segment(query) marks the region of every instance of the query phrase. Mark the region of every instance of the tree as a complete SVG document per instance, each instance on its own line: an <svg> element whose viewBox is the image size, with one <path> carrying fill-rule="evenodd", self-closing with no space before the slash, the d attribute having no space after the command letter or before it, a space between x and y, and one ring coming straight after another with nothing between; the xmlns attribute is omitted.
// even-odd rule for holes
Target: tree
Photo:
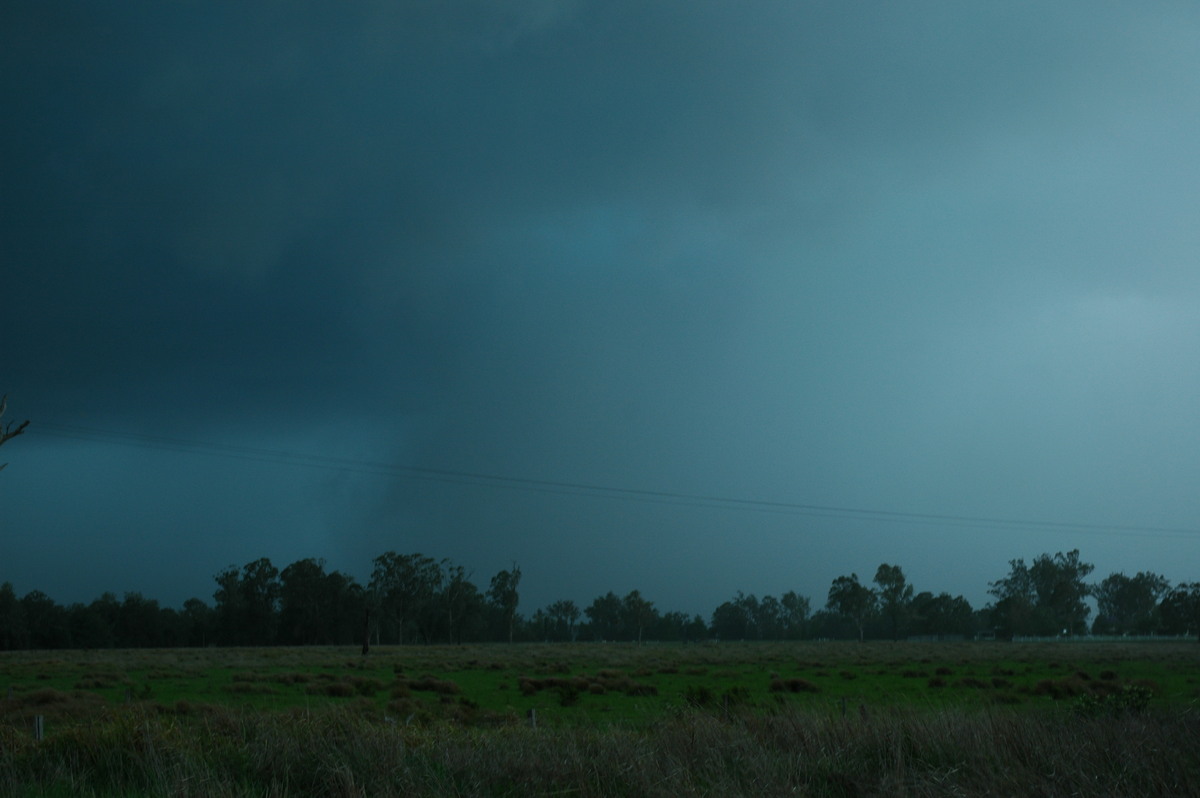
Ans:
<svg viewBox="0 0 1200 798"><path fill-rule="evenodd" d="M499 572L492 578L488 592L488 597L501 614L507 626L508 643L513 642L516 619L516 611L519 604L519 597L518 588L521 577L520 568L514 563L511 570L503 570Z"/></svg>
<svg viewBox="0 0 1200 798"><path fill-rule="evenodd" d="M230 565L214 576L218 586L213 595L215 606L214 612L215 642L221 645L235 645L244 644L245 640L244 631L241 627L244 603L240 587L240 572L236 566Z"/></svg>
<svg viewBox="0 0 1200 798"><path fill-rule="evenodd" d="M783 636L783 618L784 610L780 600L770 595L765 595L758 603L754 616L755 633L758 639L777 640Z"/></svg>
<svg viewBox="0 0 1200 798"><path fill-rule="evenodd" d="M782 607L782 620L784 636L789 639L798 639L803 635L805 626L809 618L811 610L809 598L797 594L793 591L789 591L780 597L780 603Z"/></svg>
<svg viewBox="0 0 1200 798"><path fill-rule="evenodd" d="M163 645L164 639L163 616L157 600L144 598L139 592L126 592L117 616L116 633L117 646L122 648L155 647Z"/></svg>
<svg viewBox="0 0 1200 798"><path fill-rule="evenodd" d="M898 565L884 564L879 565L873 581L879 586L878 595L883 615L887 618L893 640L899 640L902 627L906 622L910 609L913 593L913 586L907 585L905 576Z"/></svg>
<svg viewBox="0 0 1200 798"><path fill-rule="evenodd" d="M278 624L279 570L273 566L268 558L261 558L243 566L241 578L241 586L244 602L244 621L249 639L257 645L270 645L275 643Z"/></svg>
<svg viewBox="0 0 1200 798"><path fill-rule="evenodd" d="M1153 634L1159 627L1158 604L1169 589L1169 582L1159 574L1140 572L1132 578L1120 573L1112 573L1092 589L1097 602L1097 614L1092 630L1094 634Z"/></svg>
<svg viewBox="0 0 1200 798"><path fill-rule="evenodd" d="M1078 549L1067 553L1041 554L1029 567L1020 559L1010 561L1010 575L991 584L989 592L998 599L992 609L995 624L1012 634L1041 635L1076 634L1084 631L1090 609L1084 601L1092 589L1083 581L1094 568L1091 564L1081 562Z"/></svg>
<svg viewBox="0 0 1200 798"><path fill-rule="evenodd" d="M446 630L449 641L462 643L466 639L478 639L485 624L485 605L484 598L476 586L470 580L469 575L462 566L450 565L448 561L444 561L446 577L439 601L446 616Z"/></svg>
<svg viewBox="0 0 1200 798"><path fill-rule="evenodd" d="M644 629L654 623L658 616L658 612L654 607L653 603L644 599L636 588L630 592L623 600L623 613L626 620L627 628L637 629L636 640L639 646L642 642Z"/></svg>
<svg viewBox="0 0 1200 798"><path fill-rule="evenodd" d="M336 571L326 573L323 560L309 558L292 563L280 573L280 641L289 644L345 644L355 641L358 635L363 609L362 590L353 578Z"/></svg>
<svg viewBox="0 0 1200 798"><path fill-rule="evenodd" d="M913 598L910 605L910 617L912 628L917 634L935 636L939 638L949 635L970 636L975 630L974 612L969 602L961 595L953 597L948 593L943 592L935 596L930 592L924 590Z"/></svg>
<svg viewBox="0 0 1200 798"><path fill-rule="evenodd" d="M29 424L29 420L25 420L14 428L12 421L6 425L0 422L0 445L23 433ZM0 400L0 418L2 418L7 408L7 393ZM0 464L1 471L7 464Z"/></svg>
<svg viewBox="0 0 1200 798"><path fill-rule="evenodd" d="M98 600L89 605L74 603L67 608L69 631L72 647L87 650L109 648L115 645L115 635L113 627L98 606ZM115 597L110 592L107 596Z"/></svg>
<svg viewBox="0 0 1200 798"><path fill-rule="evenodd" d="M1010 572L1008 576L989 584L989 593L998 599L992 606L992 624L998 629L1009 635L1034 633L1034 612L1037 598L1035 588L1027 566L1023 559L1010 560Z"/></svg>
<svg viewBox="0 0 1200 798"><path fill-rule="evenodd" d="M1095 568L1092 564L1080 562L1080 551L1076 549L1064 554L1060 552L1051 557L1045 554L1039 556L1029 569L1037 596L1037 607L1053 622L1055 629L1061 629L1062 633L1073 635L1086 632L1086 622L1091 611L1085 600L1091 592L1091 587L1083 581Z"/></svg>
<svg viewBox="0 0 1200 798"><path fill-rule="evenodd" d="M186 645L204 647L208 645L212 639L215 614L212 608L199 598L191 597L184 602L181 617Z"/></svg>
<svg viewBox="0 0 1200 798"><path fill-rule="evenodd" d="M375 558L370 590L375 598L382 618L394 635L397 643L403 644L406 630L412 630L415 636L419 633L418 618L421 612L437 593L444 577L439 563L431 558L418 553L403 555L390 551Z"/></svg>
<svg viewBox="0 0 1200 798"><path fill-rule="evenodd" d="M714 610L710 626L712 634L720 640L742 640L758 638L758 630L756 620L760 605L758 599L752 594L748 596L739 590L733 600L722 603Z"/></svg>
<svg viewBox="0 0 1200 798"><path fill-rule="evenodd" d="M656 625L656 635L659 640L685 642L704 639L707 635L708 628L700 615L689 616L685 613L678 611L672 611L662 614L658 619Z"/></svg>
<svg viewBox="0 0 1200 798"><path fill-rule="evenodd" d="M28 638L23 607L15 592L13 585L9 582L4 582L0 587L0 650L14 650L24 648L28 645Z"/></svg>
<svg viewBox="0 0 1200 798"><path fill-rule="evenodd" d="M566 641L572 641L576 640L577 625L581 612L574 602L570 600L563 599L554 602L547 607L546 611L551 621L554 639Z"/></svg>
<svg viewBox="0 0 1200 798"><path fill-rule="evenodd" d="M597 598L583 611L589 619L589 629L592 639L600 641L621 639L623 631L623 608L621 600L614 592L610 591L603 596Z"/></svg>
<svg viewBox="0 0 1200 798"><path fill-rule="evenodd" d="M877 597L874 591L860 583L856 574L852 572L851 576L840 576L833 580L828 596L827 604L828 608L854 621L861 642L864 638L864 628L866 620L876 609Z"/></svg>
<svg viewBox="0 0 1200 798"><path fill-rule="evenodd" d="M214 592L217 635L223 645L269 645L274 644L278 627L279 572L266 557L246 564L240 571L236 566L230 566L214 576L219 588Z"/></svg>
<svg viewBox="0 0 1200 798"><path fill-rule="evenodd" d="M1165 633L1179 635L1196 634L1200 640L1200 582L1193 583L1181 583L1169 591L1160 601L1159 612Z"/></svg>
<svg viewBox="0 0 1200 798"><path fill-rule="evenodd" d="M22 613L25 619L29 646L36 649L46 649L67 648L71 645L69 623L69 618L65 608L59 605L49 595L37 590L28 593L20 599Z"/></svg>

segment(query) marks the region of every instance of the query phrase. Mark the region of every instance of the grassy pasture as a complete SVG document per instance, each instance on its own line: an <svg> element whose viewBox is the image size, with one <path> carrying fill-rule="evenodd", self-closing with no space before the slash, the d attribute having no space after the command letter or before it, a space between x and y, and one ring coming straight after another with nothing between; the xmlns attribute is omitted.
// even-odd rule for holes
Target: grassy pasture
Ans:
<svg viewBox="0 0 1200 798"><path fill-rule="evenodd" d="M989 791L1014 779L1067 779L1080 794L1200 794L1200 645L1180 643L966 643L925 644L843 643L653 645L600 644L377 648L364 660L354 650L329 648L34 652L0 653L0 795L258 794L519 795L546 793L586 795L861 794L1031 794L1027 790ZM35 715L45 718L46 738L36 743L30 733Z"/></svg>
<svg viewBox="0 0 1200 798"><path fill-rule="evenodd" d="M10 723L16 706L78 701L113 705L143 701L170 708L181 702L263 710L308 709L364 698L381 712L396 715L489 722L535 710L543 723L650 722L677 708L773 707L790 703L813 709L908 707L919 708L1047 705L1088 696L1103 696L1135 685L1148 691L1154 706L1190 706L1200 699L1200 646L1188 643L1087 644L929 643L725 643L693 645L601 644L376 648L365 660L352 650L329 648L204 649L46 652L14 652L0 655L0 690L12 690L3 722Z"/></svg>

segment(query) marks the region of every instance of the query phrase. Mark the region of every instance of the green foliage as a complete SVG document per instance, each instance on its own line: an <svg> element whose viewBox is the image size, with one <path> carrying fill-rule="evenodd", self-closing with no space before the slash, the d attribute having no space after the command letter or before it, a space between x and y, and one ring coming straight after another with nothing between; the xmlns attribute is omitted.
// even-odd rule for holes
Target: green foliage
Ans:
<svg viewBox="0 0 1200 798"><path fill-rule="evenodd" d="M910 633L915 635L937 637L955 636L969 638L974 634L976 625L972 607L963 596L953 596L944 592L935 596L927 591L918 594L913 598L910 607Z"/></svg>
<svg viewBox="0 0 1200 798"><path fill-rule="evenodd" d="M1079 714L1089 716L1117 716L1130 713L1142 713L1146 711L1153 696L1153 690L1143 685L1127 684L1112 692L1084 694L1077 699L1072 708Z"/></svg>
<svg viewBox="0 0 1200 798"><path fill-rule="evenodd" d="M864 625L867 619L877 609L877 595L874 591L860 583L856 574L853 573L849 576L840 576L834 579L829 592L827 604L828 608L854 621L858 631L860 642L864 636Z"/></svg>
<svg viewBox="0 0 1200 798"><path fill-rule="evenodd" d="M1164 630L1170 634L1183 634L1200 635L1200 582L1183 583L1170 590L1162 599L1159 610Z"/></svg>
<svg viewBox="0 0 1200 798"><path fill-rule="evenodd" d="M508 637L508 642L512 643L514 638L516 622L516 611L519 604L519 596L518 589L521 578L520 568L514 563L511 570L502 570L493 577L487 593L488 598L501 614L507 627Z"/></svg>
<svg viewBox="0 0 1200 798"><path fill-rule="evenodd" d="M389 550L374 559L374 568L369 587L379 618L377 633L381 639L402 644L407 640L431 637L428 609L441 588L445 576L440 563L420 553L404 555Z"/></svg>
<svg viewBox="0 0 1200 798"><path fill-rule="evenodd" d="M1093 634L1152 634L1160 628L1159 603L1170 587L1167 580L1159 575L1147 572L1140 572L1133 577L1128 577L1121 573L1112 573L1097 585L1093 591L1097 604L1097 617L1093 625Z"/></svg>
<svg viewBox="0 0 1200 798"><path fill-rule="evenodd" d="M885 564L879 565L873 581L878 585L878 599L881 611L888 622L893 640L900 640L901 633L907 623L911 610L913 587L907 583L900 566Z"/></svg>
<svg viewBox="0 0 1200 798"><path fill-rule="evenodd" d="M1086 622L1091 610L1084 601L1092 589L1083 580L1095 569L1091 564L1082 562L1078 549L1065 553L1039 555L1029 567L1021 559L1011 560L1009 576L991 583L989 591L997 600L991 609L995 625L1011 634L1042 636L1083 634L1086 630Z"/></svg>
<svg viewBox="0 0 1200 798"><path fill-rule="evenodd" d="M591 639L600 641L623 639L625 625L622 602L613 592L610 591L604 595L596 598L584 611L589 620Z"/></svg>

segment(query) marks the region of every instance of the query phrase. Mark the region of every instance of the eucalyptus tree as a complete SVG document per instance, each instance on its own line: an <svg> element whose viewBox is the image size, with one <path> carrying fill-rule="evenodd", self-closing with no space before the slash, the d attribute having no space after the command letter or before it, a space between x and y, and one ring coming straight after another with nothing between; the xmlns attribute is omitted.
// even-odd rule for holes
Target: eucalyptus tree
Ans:
<svg viewBox="0 0 1200 798"><path fill-rule="evenodd" d="M912 598L910 606L910 628L915 634L937 636L954 635L969 636L975 631L974 612L969 602L962 596L952 596L945 591L936 595L928 591L923 591Z"/></svg>
<svg viewBox="0 0 1200 798"><path fill-rule="evenodd" d="M574 601L567 599L560 599L547 606L546 611L550 618L555 639L567 641L575 641L578 622L582 613Z"/></svg>
<svg viewBox="0 0 1200 798"><path fill-rule="evenodd" d="M589 618L588 629L591 638L597 641L622 639L624 624L621 599L614 592L610 591L604 595L596 598L583 612Z"/></svg>
<svg viewBox="0 0 1200 798"><path fill-rule="evenodd" d="M804 630L811 613L811 605L808 597L798 595L795 591L788 591L781 596L779 601L782 608L781 620L783 627L783 634L788 639L798 639L803 636Z"/></svg>
<svg viewBox="0 0 1200 798"><path fill-rule="evenodd" d="M433 600L440 590L445 576L438 561L418 553L403 555L390 551L375 557L373 574L368 588L381 616L381 620L393 634L396 643L404 644L406 631L414 631L414 640L419 634L418 618Z"/></svg>
<svg viewBox="0 0 1200 798"><path fill-rule="evenodd" d="M508 643L513 643L517 615L516 611L519 604L519 594L518 589L522 574L520 568L514 563L511 570L501 570L492 578L487 595L492 604L500 614L507 628Z"/></svg>
<svg viewBox="0 0 1200 798"><path fill-rule="evenodd" d="M864 638L864 629L866 621L877 609L877 596L875 591L861 584L856 573L846 576L839 576L833 580L827 599L827 608L852 620L857 628L860 643Z"/></svg>
<svg viewBox="0 0 1200 798"><path fill-rule="evenodd" d="M1084 580L1094 569L1093 564L1081 562L1079 549L1066 553L1058 552L1052 557L1047 554L1039 555L1030 568L1030 575L1033 580L1038 598L1038 606L1044 610L1058 628L1070 635L1085 633L1087 628L1086 623L1092 609L1084 602L1093 590Z"/></svg>
<svg viewBox="0 0 1200 798"><path fill-rule="evenodd" d="M1112 573L1093 588L1093 594L1097 603L1097 617L1093 625L1093 633L1106 634L1151 634L1157 631L1160 624L1159 603L1169 590L1169 582L1160 575L1148 572L1139 572L1133 578L1121 573Z"/></svg>
<svg viewBox="0 0 1200 798"><path fill-rule="evenodd" d="M908 585L900 566L883 563L879 566L873 580L878 586L878 599L883 616L887 619L893 640L899 640L904 626L910 613L913 594L912 586Z"/></svg>
<svg viewBox="0 0 1200 798"><path fill-rule="evenodd" d="M639 591L635 589L625 596L622 602L624 615L627 623L627 628L636 629L636 640L639 646L642 642L644 630L653 624L658 618L658 612L654 607L653 603L643 598Z"/></svg>
<svg viewBox="0 0 1200 798"><path fill-rule="evenodd" d="M357 639L363 611L362 589L353 578L338 571L326 572L324 559L307 558L295 562L283 569L280 575L280 641L291 644L347 644Z"/></svg>
<svg viewBox="0 0 1200 798"><path fill-rule="evenodd" d="M0 651L18 649L26 647L28 643L28 637L23 608L11 582L4 582L0 587Z"/></svg>
<svg viewBox="0 0 1200 798"><path fill-rule="evenodd" d="M1169 634L1183 634L1196 635L1200 640L1200 582L1180 583L1166 593L1161 599L1158 609L1163 625L1163 630Z"/></svg>
<svg viewBox="0 0 1200 798"><path fill-rule="evenodd" d="M712 635L720 640L745 640L758 638L757 618L759 611L759 600L752 594L748 596L739 590L734 598L719 605L712 613L710 627Z"/></svg>
<svg viewBox="0 0 1200 798"><path fill-rule="evenodd" d="M441 611L445 614L446 636L449 641L460 643L470 639L477 639L485 625L485 600L475 584L470 581L470 575L462 566L450 564L448 560L443 560L445 577L438 601Z"/></svg>
<svg viewBox="0 0 1200 798"><path fill-rule="evenodd" d="M214 577L219 587L214 593L217 634L220 642L227 645L273 645L278 631L279 572L268 558L260 558L243 566L240 570L235 566L229 566Z"/></svg>
<svg viewBox="0 0 1200 798"><path fill-rule="evenodd" d="M1093 565L1081 561L1078 549L1065 553L1041 554L1028 567L1022 558L1010 561L1010 575L990 584L989 593L998 599L992 607L994 623L1011 633L1033 635L1077 634L1085 630L1090 610L1085 601L1092 589L1084 580L1094 569Z"/></svg>

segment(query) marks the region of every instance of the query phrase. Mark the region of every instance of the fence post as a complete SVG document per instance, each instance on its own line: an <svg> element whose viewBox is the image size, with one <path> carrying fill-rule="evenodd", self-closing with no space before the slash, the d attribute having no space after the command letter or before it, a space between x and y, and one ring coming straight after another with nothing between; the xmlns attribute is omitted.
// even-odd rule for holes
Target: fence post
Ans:
<svg viewBox="0 0 1200 798"><path fill-rule="evenodd" d="M44 715L38 715L34 717L34 738L37 742L43 740L44 736Z"/></svg>

